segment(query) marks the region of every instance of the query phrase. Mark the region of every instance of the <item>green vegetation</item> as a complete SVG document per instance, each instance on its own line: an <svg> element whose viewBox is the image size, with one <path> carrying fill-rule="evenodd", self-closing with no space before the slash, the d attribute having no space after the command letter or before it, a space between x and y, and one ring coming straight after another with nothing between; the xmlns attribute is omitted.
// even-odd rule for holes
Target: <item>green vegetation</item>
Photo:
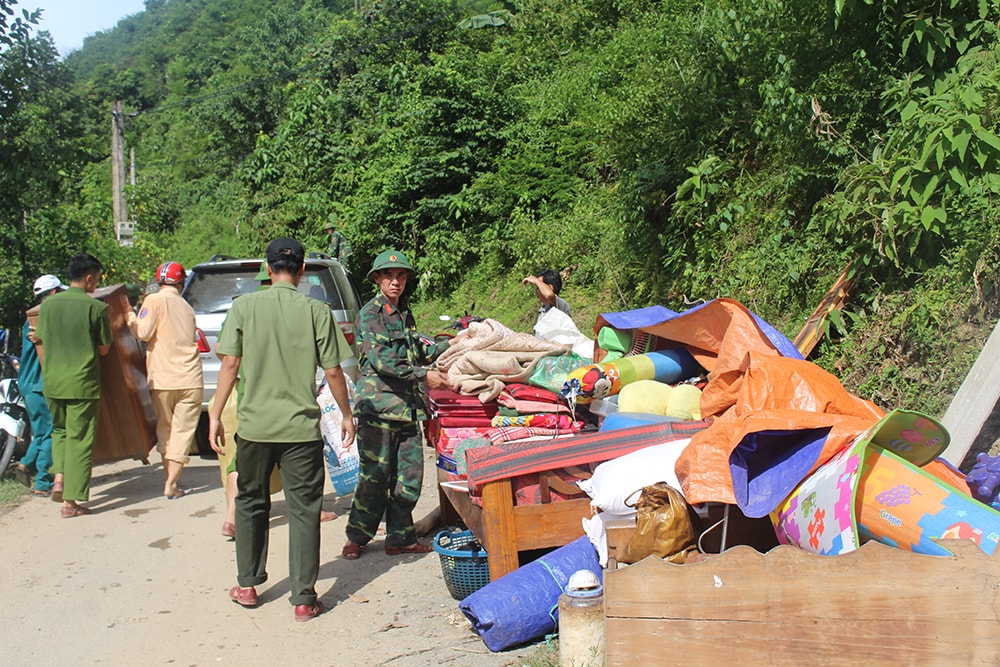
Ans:
<svg viewBox="0 0 1000 667"><path fill-rule="evenodd" d="M542 643L537 644L533 649L530 654L522 658L515 659L508 663L509 667L556 667L560 664L559 660L558 645L558 638L551 640L547 639Z"/></svg>
<svg viewBox="0 0 1000 667"><path fill-rule="evenodd" d="M534 299L519 279L548 265L561 270L578 325L587 332L597 313L658 303L679 311L698 298L735 297L791 337L846 265L858 284L843 315L834 319L814 358L856 392L881 404L942 412L1000 313L1000 220L994 204L1000 190L1000 72L997 6L985 0L833 0L726 0L709 4L680 0L384 0L355 4L344 0L146 0L146 10L91 38L61 63L44 33L45 15L0 24L0 145L7 168L0 176L0 319L16 326L30 301L29 280L42 271L61 272L69 253L86 248L109 263L108 281L142 283L160 260L193 264L215 253L259 255L267 238L286 232L322 249L322 225L334 214L355 248L351 269L363 277L373 256L389 244L408 252L419 268L416 309L426 330L438 329L437 315L474 311L528 331L534 319ZM134 248L118 247L111 224L108 110L116 99L125 105L125 139L136 155L136 185L126 188L139 233Z"/></svg>
<svg viewBox="0 0 1000 667"><path fill-rule="evenodd" d="M28 497L29 490L12 478L12 475L8 475L0 479L0 509L9 505L13 505Z"/></svg>

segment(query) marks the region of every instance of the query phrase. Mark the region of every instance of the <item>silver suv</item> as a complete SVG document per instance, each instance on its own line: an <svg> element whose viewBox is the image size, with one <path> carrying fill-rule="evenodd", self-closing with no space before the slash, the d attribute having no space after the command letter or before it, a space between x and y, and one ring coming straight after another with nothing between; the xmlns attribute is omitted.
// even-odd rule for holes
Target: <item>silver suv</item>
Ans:
<svg viewBox="0 0 1000 667"><path fill-rule="evenodd" d="M214 351L219 333L234 299L239 296L256 291L260 286L257 276L263 259L234 259L222 256L215 256L207 262L196 265L190 269L182 294L195 311L205 386L202 416L196 436L197 449L203 454L211 454L207 436L207 407L216 390L220 361ZM361 304L356 284L347 269L337 261L318 253L310 253L305 262L305 273L298 287L301 293L325 302L329 305L348 343L355 349L355 325ZM356 357L352 356L342 362L341 367L355 382L358 378L359 368Z"/></svg>

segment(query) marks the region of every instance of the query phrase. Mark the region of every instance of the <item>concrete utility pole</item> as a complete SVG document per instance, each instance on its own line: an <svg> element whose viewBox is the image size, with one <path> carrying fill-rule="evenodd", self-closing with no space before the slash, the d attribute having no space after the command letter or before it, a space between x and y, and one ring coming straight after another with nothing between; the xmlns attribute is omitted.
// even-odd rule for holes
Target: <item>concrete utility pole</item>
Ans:
<svg viewBox="0 0 1000 667"><path fill-rule="evenodd" d="M116 238L120 245L133 245L134 226L128 219L127 203L124 195L124 191L126 175L124 149L124 121L123 106L121 101L114 101L112 111L112 141L111 146L113 213Z"/></svg>

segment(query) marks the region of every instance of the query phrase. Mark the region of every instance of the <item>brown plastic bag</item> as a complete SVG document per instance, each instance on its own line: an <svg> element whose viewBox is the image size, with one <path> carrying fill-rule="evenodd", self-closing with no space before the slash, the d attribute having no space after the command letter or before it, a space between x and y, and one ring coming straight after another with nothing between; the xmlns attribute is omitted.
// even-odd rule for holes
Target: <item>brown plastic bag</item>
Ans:
<svg viewBox="0 0 1000 667"><path fill-rule="evenodd" d="M637 511L635 532L618 557L618 561L624 563L634 563L652 554L673 563L681 564L685 562L689 553L696 551L695 534L688 511L688 505L680 492L664 482L659 482L642 488L635 506Z"/></svg>

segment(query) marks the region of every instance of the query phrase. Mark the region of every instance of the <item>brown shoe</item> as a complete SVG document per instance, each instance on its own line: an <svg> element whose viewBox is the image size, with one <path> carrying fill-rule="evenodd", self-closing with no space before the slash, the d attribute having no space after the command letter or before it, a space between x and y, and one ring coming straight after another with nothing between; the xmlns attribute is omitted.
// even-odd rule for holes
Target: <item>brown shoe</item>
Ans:
<svg viewBox="0 0 1000 667"><path fill-rule="evenodd" d="M431 545L418 542L414 542L413 544L405 546L385 546L385 553L391 556L409 554L422 554L431 552L433 549Z"/></svg>
<svg viewBox="0 0 1000 667"><path fill-rule="evenodd" d="M345 559L354 560L360 558L362 546L349 540L342 549L342 555Z"/></svg>
<svg viewBox="0 0 1000 667"><path fill-rule="evenodd" d="M231 588L229 592L231 600L245 607L255 607L258 603L257 593L254 587L242 588L238 585Z"/></svg>
<svg viewBox="0 0 1000 667"><path fill-rule="evenodd" d="M92 514L93 510L77 504L75 504L70 507L65 507L61 508L61 514L62 518L72 518L84 515Z"/></svg>
<svg viewBox="0 0 1000 667"><path fill-rule="evenodd" d="M317 600L314 604L308 604L296 605L294 609L295 620L298 622L304 622L312 619L321 614L325 610L325 606L321 601Z"/></svg>

